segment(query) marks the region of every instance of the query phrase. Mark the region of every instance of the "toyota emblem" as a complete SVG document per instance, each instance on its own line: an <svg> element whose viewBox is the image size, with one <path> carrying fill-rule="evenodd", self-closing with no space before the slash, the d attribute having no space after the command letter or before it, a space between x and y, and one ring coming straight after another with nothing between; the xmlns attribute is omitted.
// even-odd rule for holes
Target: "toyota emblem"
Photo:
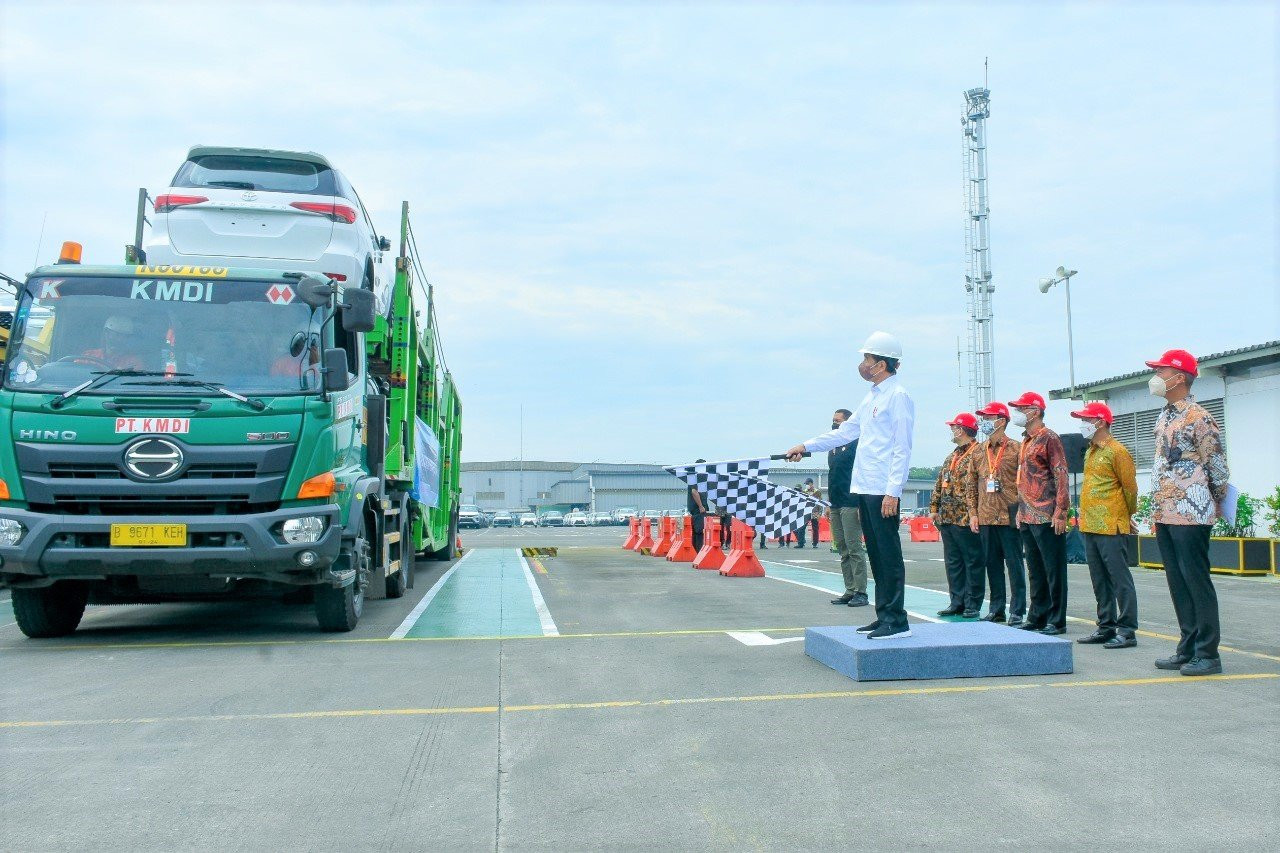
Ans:
<svg viewBox="0 0 1280 853"><path fill-rule="evenodd" d="M177 474L182 467L184 459L183 451L175 444L167 440L156 438L145 438L130 445L124 452L124 464L126 471L133 479L145 481L158 481L167 479Z"/></svg>
<svg viewBox="0 0 1280 853"><path fill-rule="evenodd" d="M242 199L245 201L254 201L258 199L258 193L254 191L246 191L242 193Z"/></svg>

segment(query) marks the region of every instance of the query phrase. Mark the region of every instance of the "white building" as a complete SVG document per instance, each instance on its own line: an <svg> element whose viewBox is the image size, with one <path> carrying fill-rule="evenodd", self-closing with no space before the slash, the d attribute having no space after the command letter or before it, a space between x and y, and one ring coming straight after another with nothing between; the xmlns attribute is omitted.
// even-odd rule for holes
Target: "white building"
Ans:
<svg viewBox="0 0 1280 853"><path fill-rule="evenodd" d="M1280 340L1251 346L1198 357L1199 375L1191 389L1196 400L1213 414L1222 428L1232 484L1255 499L1271 493L1280 483ZM1135 454L1141 492L1149 491L1154 441L1154 423L1163 403L1148 392L1147 383L1152 371L1144 370L1097 381L1077 384L1077 398L1105 401L1116 416L1111 432ZM1070 389L1057 389L1050 393L1052 399L1069 399Z"/></svg>

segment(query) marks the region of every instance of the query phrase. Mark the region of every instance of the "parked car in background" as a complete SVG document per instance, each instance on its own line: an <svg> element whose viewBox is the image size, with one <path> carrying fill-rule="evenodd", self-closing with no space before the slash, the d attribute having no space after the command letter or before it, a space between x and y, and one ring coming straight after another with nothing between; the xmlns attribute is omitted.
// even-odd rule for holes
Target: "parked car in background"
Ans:
<svg viewBox="0 0 1280 853"><path fill-rule="evenodd" d="M638 513L637 509L633 507L621 507L614 510L612 514L614 524L625 525L629 524L631 519L637 517Z"/></svg>
<svg viewBox="0 0 1280 853"><path fill-rule="evenodd" d="M193 146L167 188L156 194L151 230L143 246L148 264L226 267L228 257L235 257L237 266L319 273L378 294L381 309L394 274L390 257L390 241L379 235L353 186L325 157L315 153L251 148Z"/></svg>
<svg viewBox="0 0 1280 853"><path fill-rule="evenodd" d="M579 510L573 510L564 516L563 522L564 526L589 526L589 521L586 513Z"/></svg>
<svg viewBox="0 0 1280 853"><path fill-rule="evenodd" d="M515 524L515 519L509 512L499 511L492 516L491 522L491 526L495 528L499 527L512 528Z"/></svg>
<svg viewBox="0 0 1280 853"><path fill-rule="evenodd" d="M547 511L540 516L538 520L538 526L545 527L563 527L565 523L564 515L558 511Z"/></svg>
<svg viewBox="0 0 1280 853"><path fill-rule="evenodd" d="M650 520L651 525L656 525L662 517L662 512L658 510L646 510L641 514L641 518Z"/></svg>
<svg viewBox="0 0 1280 853"><path fill-rule="evenodd" d="M536 514L529 512L519 514L518 524L521 527L529 526L534 527L538 527L538 520Z"/></svg>
<svg viewBox="0 0 1280 853"><path fill-rule="evenodd" d="M485 528L489 526L487 518L476 505L462 504L459 509L458 522L459 528L467 528L476 529Z"/></svg>
<svg viewBox="0 0 1280 853"><path fill-rule="evenodd" d="M591 526L599 526L612 525L614 522L612 514L607 512L595 512L589 514L588 521Z"/></svg>

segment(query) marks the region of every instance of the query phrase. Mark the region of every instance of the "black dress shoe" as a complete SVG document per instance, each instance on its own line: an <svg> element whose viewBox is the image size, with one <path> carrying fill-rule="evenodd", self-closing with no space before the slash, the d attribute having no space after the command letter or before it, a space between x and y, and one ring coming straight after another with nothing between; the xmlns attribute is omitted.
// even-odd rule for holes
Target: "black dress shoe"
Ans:
<svg viewBox="0 0 1280 853"><path fill-rule="evenodd" d="M1015 626L1022 630L1039 632L1045 628L1045 625L1035 625L1029 622L1025 622Z"/></svg>
<svg viewBox="0 0 1280 853"><path fill-rule="evenodd" d="M962 617L966 619L980 619L980 612L977 610L966 610L962 613Z"/></svg>
<svg viewBox="0 0 1280 853"><path fill-rule="evenodd" d="M1192 658L1175 653L1175 654L1165 658L1157 659L1155 663L1156 668L1163 670L1179 670L1184 665L1190 662Z"/></svg>
<svg viewBox="0 0 1280 853"><path fill-rule="evenodd" d="M1217 674L1222 673L1222 666L1219 658L1196 658L1183 665L1180 669L1181 674L1185 676L1199 676Z"/></svg>
<svg viewBox="0 0 1280 853"><path fill-rule="evenodd" d="M847 593L838 598L831 600L831 603L835 605L847 605L855 595Z"/></svg>
<svg viewBox="0 0 1280 853"><path fill-rule="evenodd" d="M1103 648L1108 649L1130 648L1136 646L1137 642L1135 637L1131 635L1118 634L1103 644Z"/></svg>
<svg viewBox="0 0 1280 853"><path fill-rule="evenodd" d="M860 607L869 605L869 600L866 593L855 593L852 599L849 601L847 606L852 607Z"/></svg>
<svg viewBox="0 0 1280 853"><path fill-rule="evenodd" d="M964 608L961 606L953 606L937 611L937 615L942 616L950 616L959 615L964 612Z"/></svg>
<svg viewBox="0 0 1280 853"><path fill-rule="evenodd" d="M1064 634L1066 629L1053 625L1047 625L1038 632L1043 635L1052 636Z"/></svg>
<svg viewBox="0 0 1280 853"><path fill-rule="evenodd" d="M985 616L981 617L982 621L986 621L998 623L1005 623L1006 618L1004 613L989 613Z"/></svg>
<svg viewBox="0 0 1280 853"><path fill-rule="evenodd" d="M1012 628L1021 628L1024 624L1024 622L1016 617L1008 619L1007 625Z"/></svg>
<svg viewBox="0 0 1280 853"><path fill-rule="evenodd" d="M855 631L860 634L869 634L880 628L880 621L878 619L869 624L858 628Z"/></svg>
<svg viewBox="0 0 1280 853"><path fill-rule="evenodd" d="M1088 635L1077 639L1076 642L1080 644L1103 644L1112 640L1116 635L1112 632L1099 629Z"/></svg>

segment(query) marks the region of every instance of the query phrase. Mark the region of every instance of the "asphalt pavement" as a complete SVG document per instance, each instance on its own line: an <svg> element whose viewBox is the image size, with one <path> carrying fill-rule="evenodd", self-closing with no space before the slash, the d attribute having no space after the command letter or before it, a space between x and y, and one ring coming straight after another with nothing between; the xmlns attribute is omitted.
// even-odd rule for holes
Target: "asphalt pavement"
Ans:
<svg viewBox="0 0 1280 853"><path fill-rule="evenodd" d="M854 682L803 655L803 627L869 622L868 609L829 605L838 566L828 547L764 551L769 578L733 579L621 550L622 528L463 531L469 554L454 564L421 562L413 589L401 600L370 602L357 630L347 635L319 634L307 605L236 603L92 607L74 636L30 641L0 615L0 792L6 849L491 850L911 849L984 846L1087 849L1265 850L1279 847L1280 584L1273 579L1214 577L1222 606L1224 676L1194 680L1154 669L1151 661L1172 651L1176 627L1162 573L1136 569L1141 626L1138 648L1114 651L1075 646L1075 673L1057 676L903 682ZM946 597L939 545L905 544L917 618L937 618L923 606ZM1070 639L1091 630L1092 592L1084 566L1070 570ZM520 559L520 546L558 546L559 555Z"/></svg>

